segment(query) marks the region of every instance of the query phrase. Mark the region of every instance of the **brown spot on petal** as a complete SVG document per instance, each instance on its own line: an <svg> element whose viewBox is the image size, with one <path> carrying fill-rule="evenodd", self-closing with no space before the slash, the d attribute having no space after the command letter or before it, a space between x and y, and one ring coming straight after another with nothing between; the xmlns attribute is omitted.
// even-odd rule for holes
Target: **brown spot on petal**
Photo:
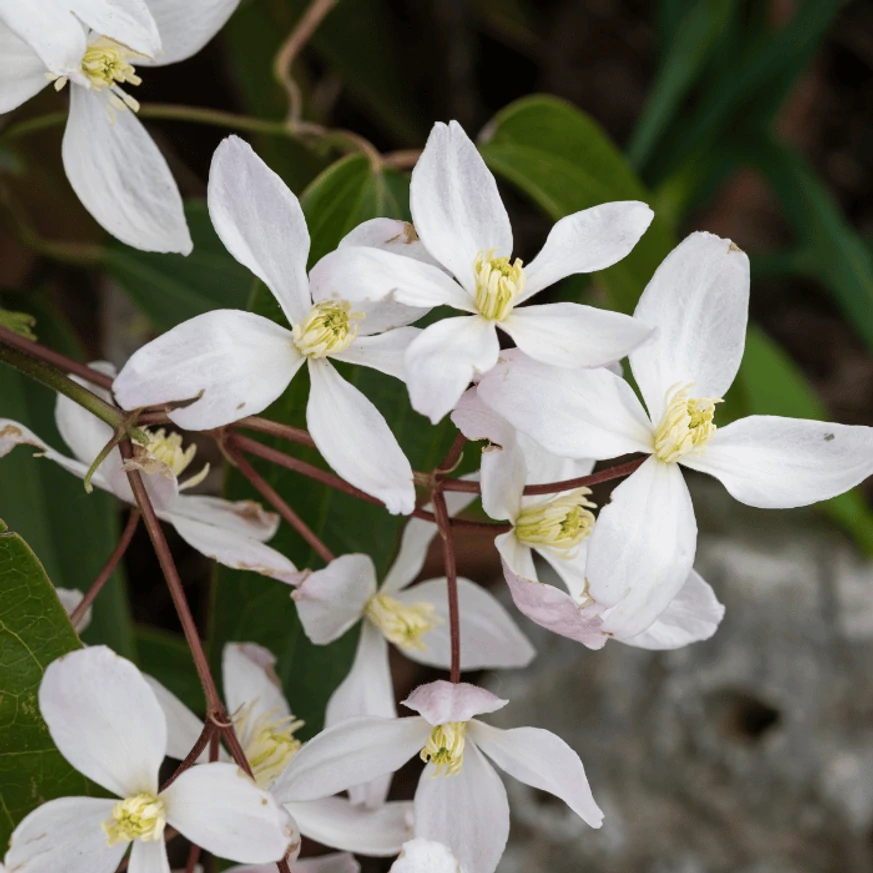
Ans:
<svg viewBox="0 0 873 873"><path fill-rule="evenodd" d="M729 254L734 252L744 254L743 250L739 247L732 241L730 241L728 249Z"/></svg>

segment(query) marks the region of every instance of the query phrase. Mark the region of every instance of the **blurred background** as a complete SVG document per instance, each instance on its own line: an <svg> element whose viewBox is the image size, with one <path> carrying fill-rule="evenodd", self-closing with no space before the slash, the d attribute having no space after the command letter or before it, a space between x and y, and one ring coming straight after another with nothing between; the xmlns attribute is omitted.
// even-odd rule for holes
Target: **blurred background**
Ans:
<svg viewBox="0 0 873 873"><path fill-rule="evenodd" d="M752 323L744 366L719 420L758 411L873 426L873 3L826 0L338 0L293 65L307 122L361 134L387 159L376 167L341 135L298 137L281 131L287 97L272 74L273 58L308 6L298 0L244 0L224 32L197 57L179 66L148 71L136 95L187 199L196 252L188 259L137 253L106 237L78 203L63 174L59 153L67 95L47 90L0 124L0 307L34 314L40 341L85 360L108 358L117 364L158 332L211 307L234 306L275 314L271 300L223 250L210 228L203 201L212 151L236 127L304 200L318 258L360 220L380 215L408 218L408 171L434 120L458 119L479 141L511 211L518 255L529 260L559 216L609 199L646 199L659 217L630 259L600 275L564 282L552 295L630 311L659 260L688 232L702 228L731 238L752 257ZM716 638L675 653L651 654L612 644L595 654L519 619L541 653L530 670L478 678L513 702L494 722L547 726L579 750L608 822L596 833L547 796L514 783L512 842L499 870L785 873L873 870L873 520L870 489L841 497L814 511L763 513L734 503L715 482L692 481L701 532L698 566L728 608ZM280 676L310 735L319 725L326 695L347 670L355 635L316 651L304 640L283 587L252 575L214 569L167 530L183 577L217 665L223 641L257 639L280 655ZM108 496L85 497L80 484L20 451L0 465L0 515L31 544L55 584L86 589L109 553L124 515ZM121 572L99 602L87 640L108 642L201 709L200 693L147 537L140 531ZM336 551L367 549L383 569L394 551L398 522L342 496L334 498L291 473L258 467ZM412 413L395 386L368 375L358 380L386 413L418 470L433 468L451 435ZM49 394L0 369L0 416L22 421L60 448ZM502 592L499 567L487 536L459 540L461 572ZM236 475L224 475L216 445L196 437L203 457L214 464L205 492L252 496ZM306 387L300 379L268 415L299 425ZM249 123L226 118L170 119L166 104L235 113ZM397 699L430 674L396 659ZM283 529L276 541L301 567L314 562L293 532ZM396 781L396 796L411 796L415 767ZM424 576L442 574L438 548ZM271 133L257 131L252 119L275 121ZM478 449L469 447L464 463L474 466Z"/></svg>

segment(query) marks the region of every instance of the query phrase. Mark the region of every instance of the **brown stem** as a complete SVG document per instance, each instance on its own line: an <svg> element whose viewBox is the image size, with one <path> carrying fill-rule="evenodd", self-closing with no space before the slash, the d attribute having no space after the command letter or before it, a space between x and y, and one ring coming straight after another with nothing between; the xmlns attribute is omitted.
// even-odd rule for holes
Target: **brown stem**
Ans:
<svg viewBox="0 0 873 873"><path fill-rule="evenodd" d="M207 711L224 712L223 706L209 668L207 659L180 578L158 518L144 484L139 470L131 469L127 473L130 485L164 575L179 619L206 697ZM129 439L125 439L120 444L121 453L125 460L132 459L132 447Z"/></svg>
<svg viewBox="0 0 873 873"><path fill-rule="evenodd" d="M312 448L316 448L315 442L307 431L257 416L250 416L240 420L234 424L235 429L240 427L264 433L281 438Z"/></svg>
<svg viewBox="0 0 873 873"><path fill-rule="evenodd" d="M199 859L201 850L199 846L192 843L190 847L188 859L185 870L185 873L194 873L195 868Z"/></svg>
<svg viewBox="0 0 873 873"><path fill-rule="evenodd" d="M449 451L439 467L437 472L444 474L450 472L455 469L460 460L466 440L466 437L459 431Z"/></svg>
<svg viewBox="0 0 873 873"><path fill-rule="evenodd" d="M254 775L249 762L241 745L238 737L232 724L221 726L219 729L231 755L237 765L250 777L254 780Z"/></svg>
<svg viewBox="0 0 873 873"><path fill-rule="evenodd" d="M165 782L160 788L160 792L164 791L184 772L195 764L208 744L211 744L213 740L217 738L218 734L218 730L212 721L207 719L202 731L191 750L175 771Z"/></svg>
<svg viewBox="0 0 873 873"><path fill-rule="evenodd" d="M70 621L74 628L94 601L120 562L129 547L140 520L140 512L136 509L132 509L127 524L119 541L100 573L88 590L79 604L70 615Z"/></svg>
<svg viewBox="0 0 873 873"><path fill-rule="evenodd" d="M443 542L444 560L447 583L451 649L451 682L456 684L460 682L461 675L460 664L460 624L456 559L452 529L444 495L437 484L432 493L432 502Z"/></svg>
<svg viewBox="0 0 873 873"><path fill-rule="evenodd" d="M231 436L225 443L225 449L230 459L255 488L300 535L307 543L322 559L327 564L334 560L334 555L328 548L303 520L260 475L243 455L236 445L236 437Z"/></svg>
<svg viewBox="0 0 873 873"><path fill-rule="evenodd" d="M616 479L628 476L635 471L647 460L648 456L641 458L585 476L556 482L525 486L524 495L535 495L552 493L584 487L588 487Z"/></svg>

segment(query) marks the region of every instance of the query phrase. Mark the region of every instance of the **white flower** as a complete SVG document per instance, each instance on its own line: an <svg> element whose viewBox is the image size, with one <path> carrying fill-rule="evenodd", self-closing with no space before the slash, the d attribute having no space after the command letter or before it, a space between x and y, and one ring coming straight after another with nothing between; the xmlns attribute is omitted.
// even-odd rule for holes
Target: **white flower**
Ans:
<svg viewBox="0 0 873 873"><path fill-rule="evenodd" d="M164 836L165 827L170 825L194 843L219 856L244 863L266 863L282 859L300 841L293 820L270 795L260 789L234 764L220 763L197 765L182 774L165 791L159 791L158 773L166 751L167 725L156 697L134 665L102 646L75 651L53 662L45 672L39 691L39 706L56 747L75 769L120 799L66 797L46 802L28 815L14 831L4 863L15 873L112 873L131 846L130 870L151 873L168 869Z"/></svg>
<svg viewBox="0 0 873 873"><path fill-rule="evenodd" d="M143 477L158 517L170 524L189 545L210 558L232 568L251 570L295 585L300 576L293 562L265 543L276 533L279 518L252 501L233 502L210 496L190 496L180 493L199 479L202 472L180 483L179 478L191 462L193 455L192 449L182 452L180 436L156 431L148 448L152 456L145 456L141 464L161 471ZM0 419L0 459L20 443L39 447L46 458L55 462L77 477L84 478L93 461L113 436L111 427L68 398L59 395L56 403L55 418L58 429L73 454L72 459L51 448L23 425L7 419ZM112 493L127 503L135 503L118 449L114 449L98 468L91 481L96 487ZM115 375L112 367L104 362L91 365L107 375ZM89 386L95 393L109 401L109 393L94 386Z"/></svg>
<svg viewBox="0 0 873 873"><path fill-rule="evenodd" d="M439 681L417 688L404 704L421 716L396 719L361 717L346 720L323 732L304 746L273 787L277 796L301 801L318 798L395 771L418 752L427 763L415 794L415 836L445 844L457 856L465 873L493 873L503 852L509 832L509 808L503 783L485 756L510 775L531 786L557 796L592 827L600 827L603 815L593 798L582 764L577 754L561 739L547 730L526 727L502 731L474 718L478 714L497 711L508 702L477 686Z"/></svg>
<svg viewBox="0 0 873 873"><path fill-rule="evenodd" d="M427 580L410 587L424 565L427 549L437 531L435 524L412 518L405 528L398 556L379 588L372 559L362 554L349 554L336 559L325 569L312 573L292 592L304 630L315 644L331 643L360 621L362 625L352 669L328 700L325 723L328 727L355 716L396 717L388 644L393 643L410 659L428 666L448 669L452 661L446 577ZM462 670L526 667L536 654L532 645L498 601L488 591L463 577L458 579ZM352 801L375 806L385 801L391 776L348 789ZM453 508L470 501L468 495L449 495Z"/></svg>
<svg viewBox="0 0 873 873"><path fill-rule="evenodd" d="M493 518L511 520L513 528L495 539L513 601L519 610L539 625L597 650L611 637L636 647L655 649L675 649L713 636L725 611L708 584L693 570L677 595L647 630L635 636L605 632L601 616L605 608L591 597L586 576L588 541L596 526L588 489L537 496L523 496L524 486L575 478L589 474L595 462L587 459L569 461L551 454L513 427L479 398L475 387L464 395L451 416L454 422L470 440L488 439L491 444L482 451L481 475L483 508ZM547 561L565 585L568 593L539 581L533 558L534 551ZM525 356L516 350L505 353L507 359L519 360Z"/></svg>
<svg viewBox="0 0 873 873"><path fill-rule="evenodd" d="M72 615L83 599L84 595L81 591L74 589L56 588L56 592L59 600L68 616ZM74 626L74 630L80 635L85 631L90 624L93 612L90 605L79 620ZM2 422L0 422L0 430L2 430Z"/></svg>
<svg viewBox="0 0 873 873"><path fill-rule="evenodd" d="M298 752L300 745L293 732L303 724L294 719L274 669L275 658L269 651L253 643L228 643L223 650L222 674L226 706L259 786L269 789ZM286 804L286 808L296 821L302 834L320 843L351 852L387 858L397 853L409 835L408 820L411 815L411 804L407 802L390 802L373 809L362 808L341 797L327 797L311 801ZM195 744L203 728L202 721L173 694L153 678L146 676L167 718L168 732L167 755L173 758L183 760ZM209 753L204 751L199 761L206 761Z"/></svg>
<svg viewBox="0 0 873 873"><path fill-rule="evenodd" d="M603 629L626 639L648 629L688 581L696 550L697 529L692 503L680 466L715 475L739 501L760 508L790 508L830 498L857 485L873 472L873 428L755 415L716 429L717 405L737 374L744 348L749 288L749 260L733 243L708 233L694 233L681 243L661 264L640 299L634 316L658 331L656 340L630 354L631 368L648 409L648 415L628 384L607 370L563 370L520 358L504 361L479 382L479 396L518 429L558 456L608 459L639 451L650 455L643 465L613 491L610 503L602 509L590 540L586 570L589 595L604 607Z"/></svg>
<svg viewBox="0 0 873 873"><path fill-rule="evenodd" d="M83 204L105 230L131 246L148 251L190 253L192 246L179 191L159 149L136 117L139 105L130 90L141 83L137 68L168 65L193 56L220 30L240 0L79 0L0 0L0 113L9 112L31 98L53 79L58 90L70 81L70 112L61 150L67 177Z"/></svg>
<svg viewBox="0 0 873 873"><path fill-rule="evenodd" d="M448 847L440 843L419 838L404 843L403 850L390 869L390 873L463 873L457 858Z"/></svg>
<svg viewBox="0 0 873 873"><path fill-rule="evenodd" d="M536 359L562 367L601 366L620 359L650 337L650 330L626 315L571 303L518 307L528 299L566 276L601 270L626 257L650 224L653 214L646 204L632 201L603 204L568 216L556 223L539 255L526 268L518 257L512 262L513 238L509 220L494 179L472 142L457 123L436 124L411 178L411 208L414 226L428 252L451 276L433 267L365 246L343 248L323 259L318 269L328 276L338 295L354 301L380 300L389 295L403 304L430 308L444 304L468 314L443 320L426 328L411 344L406 356L407 378L413 407L437 422L450 411L472 379L495 365L499 354L498 327L511 336L517 346Z"/></svg>
<svg viewBox="0 0 873 873"><path fill-rule="evenodd" d="M293 864L294 873L360 873L361 867L352 854L344 853L333 853L310 858L298 859ZM236 866L228 868L224 873L276 873L276 864L269 865L254 865Z"/></svg>
<svg viewBox="0 0 873 873"><path fill-rule="evenodd" d="M198 397L197 402L169 414L173 421L186 429L201 430L225 425L261 411L281 395L303 364L307 362L311 385L306 422L317 447L331 466L348 481L383 501L392 513L411 513L415 499L411 467L379 410L356 388L340 376L330 359L365 366L404 379L403 354L418 330L405 326L422 313L396 304L351 307L348 301L334 299L314 273L306 279L309 235L298 199L241 139L230 137L220 145L214 157L209 184L209 209L215 228L230 252L270 287L292 327L291 331L262 316L235 310L216 310L182 323L135 353L115 381L115 394L123 408L132 409Z"/></svg>

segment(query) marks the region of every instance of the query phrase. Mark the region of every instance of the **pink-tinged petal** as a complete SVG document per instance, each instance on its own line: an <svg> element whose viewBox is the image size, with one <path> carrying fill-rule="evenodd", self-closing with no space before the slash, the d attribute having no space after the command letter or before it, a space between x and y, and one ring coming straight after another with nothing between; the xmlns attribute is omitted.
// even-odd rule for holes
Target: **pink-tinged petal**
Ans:
<svg viewBox="0 0 873 873"><path fill-rule="evenodd" d="M546 730L530 727L502 730L475 720L469 727L469 735L480 749L502 770L525 784L558 797L591 827L600 828L603 821L603 814L594 799L581 761L577 753L558 736Z"/></svg>
<svg viewBox="0 0 873 873"><path fill-rule="evenodd" d="M165 66L185 60L198 53L222 28L239 4L239 0L186 0L185 4L174 0L147 0L150 11L156 22L162 39L161 50L151 62L146 61L143 65Z"/></svg>
<svg viewBox="0 0 873 873"><path fill-rule="evenodd" d="M435 726L451 722L467 722L476 715L494 712L506 706L509 701L500 698L483 688L467 683L453 683L443 680L436 680L415 689L402 704L408 708L418 712L431 725Z"/></svg>
<svg viewBox="0 0 873 873"><path fill-rule="evenodd" d="M236 310L215 310L186 321L139 349L127 362L113 385L115 396L122 408L131 409L199 398L189 405L170 413L170 417L178 426L190 430L206 430L225 425L262 411L283 393L305 359L294 347L291 332L260 316Z"/></svg>
<svg viewBox="0 0 873 873"><path fill-rule="evenodd" d="M510 335L521 350L534 359L549 365L568 368L597 367L612 364L651 339L654 331L635 318L616 312L567 302L527 306L515 310L501 323L501 327Z"/></svg>
<svg viewBox="0 0 873 873"><path fill-rule="evenodd" d="M184 772L160 795L166 806L167 823L191 841L212 853L240 863L266 863L280 860L296 846L299 851L300 836L295 822L276 801L270 793L260 790L235 763L211 763L198 765Z"/></svg>
<svg viewBox="0 0 873 873"><path fill-rule="evenodd" d="M193 248L180 194L166 161L155 143L133 111L112 109L105 94L73 85L70 89L70 112L62 144L62 155L65 171L71 185L84 206L107 232L132 247L150 252L190 254Z"/></svg>
<svg viewBox="0 0 873 873"><path fill-rule="evenodd" d="M481 398L515 427L553 454L565 458L592 458L602 461L632 452L652 452L652 426L631 387L624 380L605 369L579 370L552 367L521 355L507 356L479 381L478 391Z"/></svg>
<svg viewBox="0 0 873 873"><path fill-rule="evenodd" d="M134 840L131 846L131 852L128 870L132 873L170 873L170 868L166 846L163 840L145 842L141 840Z"/></svg>
<svg viewBox="0 0 873 873"><path fill-rule="evenodd" d="M690 235L671 252L658 268L642 295L634 314L642 323L657 330L657 338L630 354L631 367L653 421L658 422L664 411L666 394L672 386L693 384L693 397L721 398L734 380L743 355L748 314L749 284L749 258L730 241L703 231Z"/></svg>
<svg viewBox="0 0 873 873"><path fill-rule="evenodd" d="M682 588L691 570L696 550L697 527L690 495L679 467L651 458L612 492L611 502L601 510L589 543L587 573L590 595L603 606L612 607L603 614L603 630L623 638L634 636L646 630L659 616Z"/></svg>
<svg viewBox="0 0 873 873"><path fill-rule="evenodd" d="M216 231L230 253L264 282L275 296L292 326L304 321L312 307L306 271L310 242L307 226L299 201L277 174L272 171L244 140L231 135L220 144L214 155L210 172L208 192L209 212Z"/></svg>
<svg viewBox="0 0 873 873"><path fill-rule="evenodd" d="M74 768L116 795L126 797L142 792L156 793L158 772L166 752L167 740L166 719L154 693L138 669L130 662L102 645L72 652L52 662L46 670L39 691L40 710L55 744L61 753Z"/></svg>
<svg viewBox="0 0 873 873"><path fill-rule="evenodd" d="M245 708L249 714L249 724L254 723L258 718L269 714L275 718L289 717L291 712L274 669L276 658L269 650L255 643L227 643L222 652L222 676L225 702L229 713L233 714ZM242 741L246 746L246 737Z"/></svg>
<svg viewBox="0 0 873 873"><path fill-rule="evenodd" d="M174 515L188 518L243 535L248 538L263 542L269 541L275 534L279 525L279 517L276 513L265 510L262 504L252 500L230 501L217 497L202 495L182 495L174 502L172 511Z"/></svg>
<svg viewBox="0 0 873 873"><path fill-rule="evenodd" d="M157 24L146 0L63 0L58 5L67 8L94 32L131 48L140 54L153 57L162 50L162 41Z"/></svg>
<svg viewBox="0 0 873 873"><path fill-rule="evenodd" d="M582 609L578 602L565 592L554 586L518 576L503 562L503 570L515 605L521 612L537 624L555 633L581 643L592 650L604 647L609 637L603 633L599 609Z"/></svg>
<svg viewBox="0 0 873 873"><path fill-rule="evenodd" d="M473 379L487 372L497 363L500 351L495 325L478 315L444 319L424 329L409 347L406 357L407 379L411 403L415 410L429 417L434 425L451 411Z"/></svg>
<svg viewBox="0 0 873 873"><path fill-rule="evenodd" d="M654 624L641 634L621 641L633 646L653 650L665 650L674 649L712 637L724 616L725 608L718 600L713 590L693 569L685 584Z"/></svg>
<svg viewBox="0 0 873 873"><path fill-rule="evenodd" d="M445 844L458 857L463 873L494 873L505 849L509 831L509 807L504 786L498 775L473 742L468 742L465 749L463 763L459 773L452 776L436 776L433 764L426 767L419 781L415 797L415 836Z"/></svg>
<svg viewBox="0 0 873 873"><path fill-rule="evenodd" d="M441 265L428 253L412 224L405 221L386 218L374 218L360 224L346 235L339 243L338 248L353 246L373 247L411 258L442 269Z"/></svg>
<svg viewBox="0 0 873 873"><path fill-rule="evenodd" d="M503 563L514 573L526 579L537 580L538 576L534 562L532 550L518 540L514 530L498 535L495 539L495 545Z"/></svg>
<svg viewBox="0 0 873 873"><path fill-rule="evenodd" d="M68 616L70 617L85 597L81 591L73 589L56 588L56 593L60 602ZM80 636L91 623L93 611L90 605L74 626L74 629Z"/></svg>
<svg viewBox="0 0 873 873"><path fill-rule="evenodd" d="M356 388L340 376L329 362L322 360L309 362L311 387L307 410L307 422L311 436L322 455L336 472L352 484L382 501L391 514L406 514L412 513L415 503L415 492L410 464L379 410Z"/></svg>
<svg viewBox="0 0 873 873"><path fill-rule="evenodd" d="M30 0L24 3L19 0L0 0L0 21L37 54L46 68L56 74L61 75L78 70L87 47L86 33L80 22L72 15L60 13L56 0Z"/></svg>
<svg viewBox="0 0 873 873"><path fill-rule="evenodd" d="M738 501L760 508L790 508L804 506L836 496L859 484L873 474L873 428L770 416L749 416L719 429L700 455L682 457L683 465L716 477Z"/></svg>
<svg viewBox="0 0 873 873"><path fill-rule="evenodd" d="M203 721L197 716L172 692L151 676L142 674L154 693L164 713L167 725L167 743L166 756L179 761L184 760L193 748L201 734L204 726ZM209 752L207 748L197 760L201 763L208 762Z"/></svg>
<svg viewBox="0 0 873 873"><path fill-rule="evenodd" d="M458 859L448 847L440 843L419 838L405 843L401 853L390 869L390 873L462 873Z"/></svg>
<svg viewBox="0 0 873 873"><path fill-rule="evenodd" d="M487 590L460 576L458 583L460 620L461 670L518 668L528 666L537 652L502 605ZM402 652L407 658L420 663L449 670L451 662L451 647L447 595L447 579L440 578L423 582L394 595L403 603L412 604L424 602L433 605L433 615L440 621L435 627L420 638L426 649L406 649Z"/></svg>
<svg viewBox="0 0 873 873"><path fill-rule="evenodd" d="M305 744L278 778L272 789L274 795L284 803L314 800L329 796L395 771L423 748L431 729L424 719L417 717L390 719L374 717L350 718L327 729Z"/></svg>
<svg viewBox="0 0 873 873"><path fill-rule="evenodd" d="M476 311L474 299L468 292L438 267L388 251L360 246L345 246L324 256L313 268L310 275L313 297L317 299L337 298L358 302L395 301L411 307L428 310L436 306L444 305L470 312Z"/></svg>
<svg viewBox="0 0 873 873"><path fill-rule="evenodd" d="M405 380L405 353L410 344L420 333L420 329L409 327L401 327L376 335L359 337L346 351L330 356L334 359L357 365L371 368L401 380Z"/></svg>
<svg viewBox="0 0 873 873"><path fill-rule="evenodd" d="M536 549L537 554L541 556L552 568L566 587L571 597L580 602L586 599L587 593L587 585L586 574L588 550L588 543L586 539L570 554L546 548Z"/></svg>
<svg viewBox="0 0 873 873"><path fill-rule="evenodd" d="M581 273L590 273L605 269L627 256L648 228L655 214L647 204L636 201L620 201L605 203L573 214L558 221L550 233L541 251L525 268L526 289L516 302L521 302L566 277Z"/></svg>
<svg viewBox="0 0 873 873"><path fill-rule="evenodd" d="M429 253L458 279L471 294L475 294L474 263L479 252L493 250L496 256L511 256L513 243L511 225L493 176L475 146L458 123L453 121L448 125L438 123L434 125L423 152L413 171L410 192L410 206L415 228Z"/></svg>
<svg viewBox="0 0 873 873"><path fill-rule="evenodd" d="M308 575L292 594L305 634L316 645L324 645L337 639L361 619L368 602L376 592L376 572L371 558L363 554L351 554L338 557L325 568Z"/></svg>
<svg viewBox="0 0 873 873"><path fill-rule="evenodd" d="M294 873L360 873L360 865L352 854L343 852L302 859L298 859L294 864ZM228 868L225 873L273 873L276 869L276 864L267 864L265 865L241 865Z"/></svg>
<svg viewBox="0 0 873 873"><path fill-rule="evenodd" d="M34 96L49 84L46 75L46 65L27 43L21 39L0 20L0 113L10 112ZM2 4L0 4L0 18L2 18Z"/></svg>
<svg viewBox="0 0 873 873"><path fill-rule="evenodd" d="M110 818L116 800L79 797L68 797L50 801L38 807L19 823L12 835L4 861L6 870L20 873L113 873L127 849L128 843L118 843L110 847L101 825Z"/></svg>
<svg viewBox="0 0 873 873"><path fill-rule="evenodd" d="M377 857L389 857L397 854L403 843L412 836L412 803L404 801L387 803L375 809L369 809L353 805L347 799L339 797L329 797L323 799L299 803L289 803L285 806L297 820L302 834L320 843L358 854Z"/></svg>

